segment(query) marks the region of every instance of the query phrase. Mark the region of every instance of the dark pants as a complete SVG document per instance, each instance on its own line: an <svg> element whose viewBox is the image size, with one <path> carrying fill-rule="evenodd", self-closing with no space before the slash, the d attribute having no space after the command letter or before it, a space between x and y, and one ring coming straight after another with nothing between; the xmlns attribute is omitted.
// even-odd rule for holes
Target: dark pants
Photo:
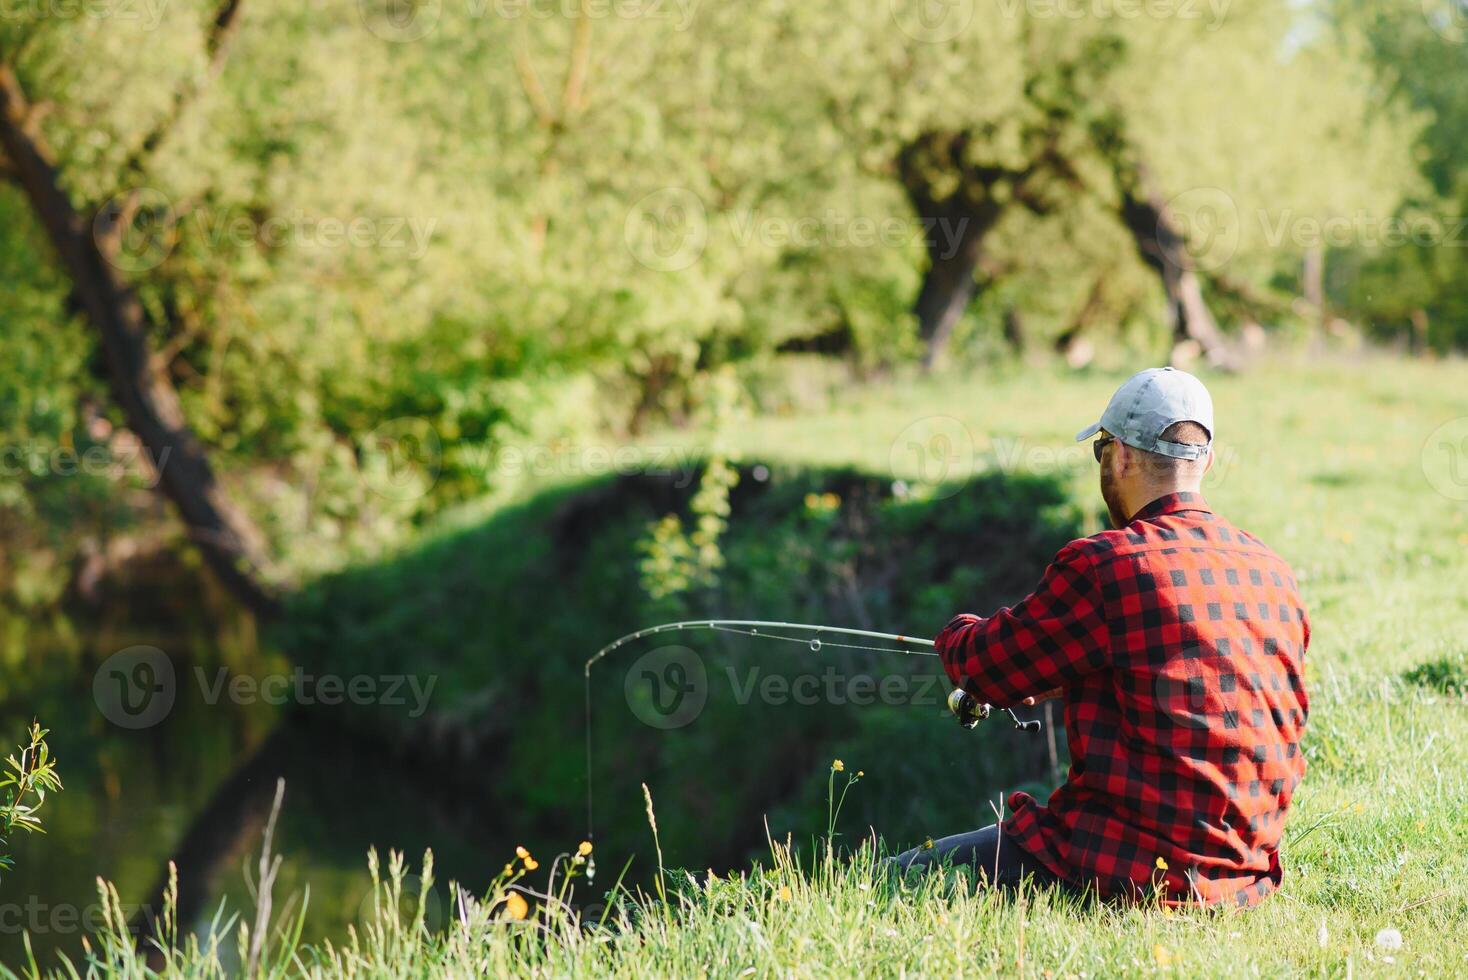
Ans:
<svg viewBox="0 0 1468 980"><path fill-rule="evenodd" d="M975 869L992 885L998 887L1014 887L1024 878L1033 877L1036 884L1051 885L1059 883L1059 879L1001 832L997 823L976 831L949 836L936 841L932 848L918 847L905 852L894 859L898 871L905 872L914 867L922 869L945 865L957 866L966 865Z"/></svg>

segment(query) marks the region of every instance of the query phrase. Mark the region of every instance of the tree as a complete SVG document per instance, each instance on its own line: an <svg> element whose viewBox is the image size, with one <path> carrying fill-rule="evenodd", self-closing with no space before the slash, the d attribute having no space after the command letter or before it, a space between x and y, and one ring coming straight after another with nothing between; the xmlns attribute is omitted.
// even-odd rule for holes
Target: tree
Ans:
<svg viewBox="0 0 1468 980"><path fill-rule="evenodd" d="M136 192L121 196L107 212L92 207L95 218L76 208L64 186L58 156L38 129L39 111L26 94L5 50L0 48L0 148L4 149L8 176L24 192L70 280L74 299L100 336L113 394L129 425L160 465L161 487L178 509L192 539L223 583L257 614L273 613L276 600L258 575L263 563L263 539L253 522L235 505L217 479L206 452L185 419L178 394L159 369L151 346L152 322L117 265L122 240L140 205ZM128 157L126 170L140 175L198 89L194 85L176 93L171 111ZM209 75L217 74L240 13L239 0L226 0L215 15L208 37Z"/></svg>

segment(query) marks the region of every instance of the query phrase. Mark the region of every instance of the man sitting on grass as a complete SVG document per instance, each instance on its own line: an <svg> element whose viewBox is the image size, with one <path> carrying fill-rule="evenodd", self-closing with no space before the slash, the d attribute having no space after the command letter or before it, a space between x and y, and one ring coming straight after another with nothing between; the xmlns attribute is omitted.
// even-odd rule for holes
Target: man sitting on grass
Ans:
<svg viewBox="0 0 1468 980"><path fill-rule="evenodd" d="M950 679L980 701L1004 708L1054 697L1062 698L1071 763L1067 778L1044 806L1022 791L1010 795L1011 814L999 824L907 852L896 859L902 868L938 863L975 864L992 883L1009 886L1026 877L1113 897L1140 898L1159 893L1171 903L1254 905L1275 890L1282 876L1278 847L1292 795L1306 770L1299 743L1309 709L1301 675L1310 626L1290 568L1262 542L1211 512L1200 494L1200 482L1212 463L1213 409L1206 387L1190 374L1165 368L1135 374L1114 395L1098 423L1078 434L1077 442L1100 434L1093 446L1113 529L1072 542L1060 551L1031 596L988 617L961 614L935 640Z"/></svg>

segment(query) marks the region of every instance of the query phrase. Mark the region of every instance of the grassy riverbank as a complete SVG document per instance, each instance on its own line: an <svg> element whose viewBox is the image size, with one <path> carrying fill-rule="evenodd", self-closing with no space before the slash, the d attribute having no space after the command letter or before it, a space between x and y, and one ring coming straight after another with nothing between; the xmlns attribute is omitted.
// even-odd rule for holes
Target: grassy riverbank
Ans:
<svg viewBox="0 0 1468 980"><path fill-rule="evenodd" d="M1249 915L1169 914L1149 909L1071 908L1043 896L1020 906L936 884L897 889L878 879L869 860L810 868L811 838L825 833L829 757L866 772L841 817L842 842L857 841L884 804L950 792L909 778L908 762L941 755L949 773L1011 746L993 726L962 738L936 713L911 713L898 727L821 728L821 757L764 746L791 773L777 823L794 834L804 872L780 853L764 857L765 870L709 882L672 873L670 902L623 902L605 932L568 933L550 922L548 935L499 918L502 902L492 901L463 926L450 903L422 931L362 928L357 952L296 949L284 959L290 970L323 975L490 975L504 971L628 975L825 975L980 972L1065 976L1164 971L1182 975L1364 974L1452 975L1468 969L1468 774L1458 751L1468 740L1468 710L1461 693L1468 591L1468 461L1459 457L1468 427L1463 364L1352 363L1268 365L1241 377L1209 378L1218 406L1220 462L1205 489L1214 506L1273 545L1298 571L1316 628L1307 668L1313 709L1305 746L1310 766L1284 844L1285 883L1280 894ZM948 534L942 552L983 563L1024 534L1025 519L1044 513L1081 532L1097 526L1094 464L1069 436L1097 414L1119 377L1031 373L870 387L762 413L726 434L745 462L872 474L881 487L903 479L922 520L904 525L878 503L880 541ZM756 705L757 721L719 723L723 746L665 733L658 751L677 755L711 787L747 780L746 766L791 707ZM438 547L478 547L487 578L462 583L469 599L515 583L493 569L504 555L554 553L532 534L475 537L460 525L398 567L428 577ZM994 602L992 589L969 601L950 593L966 581L950 572L935 596L920 577L942 564L919 549L892 603L879 610L910 630L926 627L941 605ZM571 666L654 607L619 605L628 592L610 591L600 599L616 619L558 627L555 644L521 653ZM423 654L421 621L370 618L355 650L374 650L374 669L401 669ZM541 795L580 801L575 712L555 753L544 745L509 764L542 766ZM689 841L711 826L697 794L665 794L653 783L662 834ZM360 572L321 594L358 598L359 613L384 604L414 576ZM730 582L739 582L738 561L755 558L760 535L740 536L737 508L728 548ZM1059 497L1037 511L1023 495L1006 512L1000 491L1020 485L1051 488ZM472 651L462 618L431 620L448 650ZM471 672L494 667L457 660L442 667L470 706ZM1049 540L1024 539L1024 582L1038 575ZM809 539L811 516L796 509L781 545ZM605 860L593 888L578 882L581 899L607 890L620 870ZM180 973L207 973L232 955L180 959ZM902 826L902 836L953 831L919 814ZM655 865L651 834L641 822L638 866L646 873ZM621 554L597 575L608 584L637 563ZM547 686L527 694L543 714L559 712ZM659 507L634 510L621 547ZM637 767L653 759L629 758L624 790L635 793ZM1398 950L1375 944L1383 928L1402 933ZM695 448L689 436L677 434L648 444ZM987 801L973 799L969 825L987 818ZM545 886L549 855L524 883ZM751 601L764 593L748 580L733 593ZM782 492L796 496L821 489L791 482ZM1020 572L1011 570L997 591L1012 592ZM520 589L545 589L551 579L532 578ZM931 469L937 451L953 466ZM623 676L609 681L621 699Z"/></svg>

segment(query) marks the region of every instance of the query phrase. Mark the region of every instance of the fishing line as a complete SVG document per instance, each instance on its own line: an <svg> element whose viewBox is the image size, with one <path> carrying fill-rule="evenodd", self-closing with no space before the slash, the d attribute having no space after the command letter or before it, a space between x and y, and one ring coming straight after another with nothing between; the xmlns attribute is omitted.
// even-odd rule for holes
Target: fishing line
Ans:
<svg viewBox="0 0 1468 980"><path fill-rule="evenodd" d="M750 620L722 620L704 619L674 622L642 629L618 638L597 651L584 666L585 748L588 839L594 834L592 767L593 760L591 670L594 665L622 646L657 634L697 630L725 632L804 645L813 653L819 653L828 647L909 656L938 657L932 639L851 628L796 623ZM906 649L845 642L847 637L880 640L906 645ZM976 704L969 698L976 721L989 713L990 706ZM1021 722L1012 710L1006 709L1018 727L1032 731L1037 722ZM789 636L789 631L804 632L809 636Z"/></svg>

